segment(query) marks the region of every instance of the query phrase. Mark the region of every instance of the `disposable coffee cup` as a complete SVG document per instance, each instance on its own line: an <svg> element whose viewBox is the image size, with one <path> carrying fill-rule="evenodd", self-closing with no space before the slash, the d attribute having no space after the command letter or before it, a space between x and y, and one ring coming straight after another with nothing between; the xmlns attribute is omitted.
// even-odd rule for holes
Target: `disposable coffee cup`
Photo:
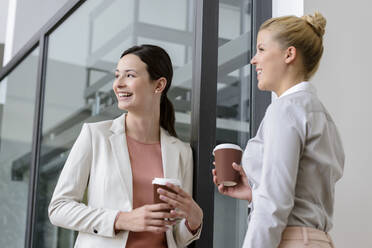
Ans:
<svg viewBox="0 0 372 248"><path fill-rule="evenodd" d="M239 145L226 143L222 144L216 146L213 151L213 154L215 158L215 166L217 177L217 183L226 186L235 186L238 181L240 176L238 172L232 168L232 163L241 164L242 150Z"/></svg>
<svg viewBox="0 0 372 248"><path fill-rule="evenodd" d="M154 178L152 182L153 186L153 192L154 200L154 204L163 203L167 203L159 198L160 194L157 192L158 188L162 188L169 191L173 193L177 193L165 185L167 184L165 183L170 183L177 186L181 187L181 183L180 180L176 179L166 178Z"/></svg>

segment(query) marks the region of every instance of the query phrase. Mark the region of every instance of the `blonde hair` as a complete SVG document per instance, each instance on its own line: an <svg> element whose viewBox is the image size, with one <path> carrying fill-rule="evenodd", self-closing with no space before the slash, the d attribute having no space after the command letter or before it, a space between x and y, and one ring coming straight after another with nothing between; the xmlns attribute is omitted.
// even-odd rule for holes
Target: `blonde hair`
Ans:
<svg viewBox="0 0 372 248"><path fill-rule="evenodd" d="M323 36L325 32L326 20L319 12L315 12L314 15L304 15L303 17L287 16L272 18L264 22L261 26L259 31L266 29L274 32L274 39L278 41L284 49L293 45L302 55L305 80L309 80L317 70L319 66L319 62L323 52Z"/></svg>

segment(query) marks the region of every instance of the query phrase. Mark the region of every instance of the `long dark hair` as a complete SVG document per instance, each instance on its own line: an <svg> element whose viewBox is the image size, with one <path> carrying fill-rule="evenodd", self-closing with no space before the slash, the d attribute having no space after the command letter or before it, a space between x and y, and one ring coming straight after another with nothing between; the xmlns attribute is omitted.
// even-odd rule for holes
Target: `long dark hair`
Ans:
<svg viewBox="0 0 372 248"><path fill-rule="evenodd" d="M133 54L139 57L147 66L147 70L150 76L150 80L156 80L162 77L166 78L167 82L166 86L163 91L161 96L160 109L160 126L169 132L170 135L177 137L177 134L175 130L175 113L173 105L166 95L171 85L173 74L173 70L171 60L168 54L165 50L158 46L145 44L140 46L134 46L128 49L123 52L120 58L128 54Z"/></svg>

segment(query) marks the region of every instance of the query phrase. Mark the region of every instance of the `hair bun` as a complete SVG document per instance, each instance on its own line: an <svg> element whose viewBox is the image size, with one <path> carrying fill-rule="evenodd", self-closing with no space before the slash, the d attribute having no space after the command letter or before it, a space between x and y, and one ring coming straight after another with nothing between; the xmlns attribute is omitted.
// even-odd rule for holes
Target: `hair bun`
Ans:
<svg viewBox="0 0 372 248"><path fill-rule="evenodd" d="M305 15L301 18L303 19L309 23L313 28L320 38L322 38L325 32L326 20L323 15L318 12L315 12L314 15Z"/></svg>

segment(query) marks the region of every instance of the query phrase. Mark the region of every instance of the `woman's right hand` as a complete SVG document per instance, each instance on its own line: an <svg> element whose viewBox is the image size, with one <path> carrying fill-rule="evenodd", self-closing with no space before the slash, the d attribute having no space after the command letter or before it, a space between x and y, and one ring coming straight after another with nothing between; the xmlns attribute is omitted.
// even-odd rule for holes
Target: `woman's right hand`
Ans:
<svg viewBox="0 0 372 248"><path fill-rule="evenodd" d="M164 203L160 203L158 204L145 205L132 210L133 211L128 212L120 212L118 217L115 223L115 231L125 230L135 232L142 232L146 231L159 233L164 232L168 230L168 225L175 225L176 221L165 220L173 217L168 211L173 208L171 205Z"/></svg>
<svg viewBox="0 0 372 248"><path fill-rule="evenodd" d="M233 186L225 186L222 184L217 184L217 173L215 169L212 169L213 179L214 184L218 187L218 190L221 194L229 196L235 198L243 200L251 201L252 199L252 193L251 188L248 182L248 179L246 175L242 166L235 163L232 164L233 169L237 171L239 173L240 177L238 182L237 185ZM215 164L215 162L212 163Z"/></svg>

